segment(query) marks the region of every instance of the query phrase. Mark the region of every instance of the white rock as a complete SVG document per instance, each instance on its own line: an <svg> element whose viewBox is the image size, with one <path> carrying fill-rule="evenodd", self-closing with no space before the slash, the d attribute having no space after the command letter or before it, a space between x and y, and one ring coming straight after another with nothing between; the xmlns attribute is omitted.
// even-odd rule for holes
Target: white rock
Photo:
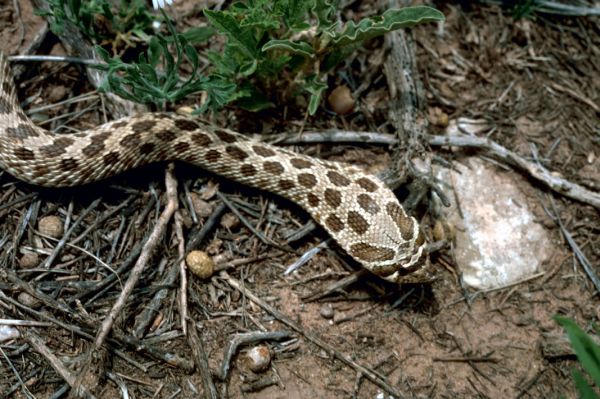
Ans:
<svg viewBox="0 0 600 399"><path fill-rule="evenodd" d="M451 208L445 208L440 205L438 209L450 224L454 225L456 233L454 254L465 283L474 288L483 289L501 287L535 274L542 263L552 252L551 242L545 229L534 221L534 216L527 207L530 200L519 190L515 179L523 179L517 175L501 171L494 166L477 158L467 158L453 165L457 170L440 169L436 171L436 177L447 184L446 196L454 203ZM461 214L456 208L455 197L460 205Z"/></svg>
<svg viewBox="0 0 600 399"><path fill-rule="evenodd" d="M0 343L18 338L20 337L19 331L15 328L11 326L7 325L0 325Z"/></svg>

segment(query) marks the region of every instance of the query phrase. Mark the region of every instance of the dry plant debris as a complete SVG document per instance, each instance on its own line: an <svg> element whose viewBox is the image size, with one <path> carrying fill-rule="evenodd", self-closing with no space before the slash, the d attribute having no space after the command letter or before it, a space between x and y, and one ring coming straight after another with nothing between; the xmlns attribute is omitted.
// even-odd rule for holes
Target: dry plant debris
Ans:
<svg viewBox="0 0 600 399"><path fill-rule="evenodd" d="M421 26L413 30L415 63L428 107L420 117L432 119L426 133L441 133L450 118L483 118L492 129L484 136L448 140L432 134L419 143L394 135L387 116L395 108L384 71L388 49L377 39L348 59L344 73L333 74L331 87L347 85L355 102L353 112L336 116L324 113L307 120L293 107L260 116L227 109L214 121L246 132L305 132L267 136L311 155L354 163L376 173L395 161L403 168L412 160L391 158L388 144L415 155L428 150L441 160L460 160L460 153L444 151L444 145L476 147L474 153L494 158L511 173L521 173L524 191L538 210L538 219L554 236L556 252L542 274L501 290L473 293L462 289L453 267L451 252L446 246L431 256L440 272L432 286L395 287L353 270L346 258L328 248L318 251L297 271L283 278L284 268L327 238L295 206L181 165L169 172L160 164L87 187L68 190L44 190L23 184L2 173L0 179L0 319L20 334L0 343L0 392L9 397L57 397L71 391L86 397L118 397L124 390L134 397L282 397L295 394L302 397L373 397L383 392L399 397L552 397L576 395L568 370L576 365L568 349L555 350L559 328L550 318L555 313L566 314L584 324L600 321L595 287L580 266L582 261L592 270L600 263L600 216L596 202L600 184L600 153L598 124L600 39L598 17L570 18L542 15L515 21L505 9L472 3L466 8L450 3L437 3L448 19L436 34ZM45 127L66 131L100 123L108 116L103 97L88 93L79 69L71 64L28 64L19 77L21 98ZM30 3L18 0L0 10L2 49L23 54L35 44L48 52L65 53L57 41L35 39L48 36L42 21L33 16ZM269 369L255 376L233 361L243 348L265 344L272 357ZM207 281L187 274L183 267L185 255L196 248L205 252L215 261L215 273ZM347 20L369 14L373 1L354 2L342 13ZM422 202L415 210L432 238L436 221ZM183 0L175 4L184 19L193 17L194 5ZM40 227L48 217L58 219L51 233Z"/></svg>

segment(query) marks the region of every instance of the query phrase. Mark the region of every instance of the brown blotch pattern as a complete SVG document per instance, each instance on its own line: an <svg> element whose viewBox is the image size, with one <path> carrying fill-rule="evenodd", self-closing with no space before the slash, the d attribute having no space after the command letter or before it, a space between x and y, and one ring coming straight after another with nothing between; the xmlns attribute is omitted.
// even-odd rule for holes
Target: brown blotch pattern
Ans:
<svg viewBox="0 0 600 399"><path fill-rule="evenodd" d="M298 169L303 169L310 168L314 165L309 161L304 159L298 158L293 158L289 161L294 167Z"/></svg>
<svg viewBox="0 0 600 399"><path fill-rule="evenodd" d="M34 128L27 124L20 124L15 128L6 128L7 136L19 139L25 139L29 137L38 137L39 134Z"/></svg>
<svg viewBox="0 0 600 399"><path fill-rule="evenodd" d="M376 191L378 187L376 183L365 177L359 178L361 179L356 180L356 182L360 187L369 192L374 192Z"/></svg>
<svg viewBox="0 0 600 399"><path fill-rule="evenodd" d="M307 188L311 188L315 186L317 183L317 178L312 174L304 173L302 173L298 175L298 183L303 186Z"/></svg>
<svg viewBox="0 0 600 399"><path fill-rule="evenodd" d="M388 214L394 222L398 228L403 238L408 241L412 240L414 234L413 229L413 222L411 218L406 216L403 211L398 204L391 202L386 205L386 210Z"/></svg>
<svg viewBox="0 0 600 399"><path fill-rule="evenodd" d="M63 159L60 161L61 167L62 169L67 170L72 170L77 169L79 165L77 160L73 158L65 158L67 159Z"/></svg>
<svg viewBox="0 0 600 399"><path fill-rule="evenodd" d="M337 186L347 186L350 184L350 180L344 176L337 172L333 171L328 171L327 175L331 183Z"/></svg>
<svg viewBox="0 0 600 399"><path fill-rule="evenodd" d="M53 143L45 146L40 147L40 152L45 156L50 158L59 156L67 152L67 147L74 143L74 139L67 137L59 137L54 139Z"/></svg>
<svg viewBox="0 0 600 399"><path fill-rule="evenodd" d="M217 136L221 140L226 143L233 143L237 141L237 139L234 135L223 130L218 129L214 132Z"/></svg>
<svg viewBox="0 0 600 399"><path fill-rule="evenodd" d="M329 215L325 221L325 224L331 231L336 233L344 229L344 224L336 215L332 214L330 215Z"/></svg>
<svg viewBox="0 0 600 399"><path fill-rule="evenodd" d="M175 152L179 154L186 152L190 147L190 144L186 142L178 142L180 143L176 143L173 148L174 148Z"/></svg>
<svg viewBox="0 0 600 399"><path fill-rule="evenodd" d="M340 192L336 190L328 188L326 188L324 193L324 197L327 204L331 206L334 210L335 209L340 205L342 200L342 196Z"/></svg>
<svg viewBox="0 0 600 399"><path fill-rule="evenodd" d="M354 211L349 211L347 217L347 223L350 228L359 235L363 234L369 229L369 225L366 219L359 214L358 212Z"/></svg>
<svg viewBox="0 0 600 399"><path fill-rule="evenodd" d="M187 119L176 119L174 123L176 127L182 130L186 131L190 131L195 130L199 128L199 125L195 122L191 120Z"/></svg>
<svg viewBox="0 0 600 399"><path fill-rule="evenodd" d="M136 133L142 133L147 132L153 128L156 124L157 123L153 120L142 120L144 121L139 121L134 123L131 125L131 129Z"/></svg>
<svg viewBox="0 0 600 399"><path fill-rule="evenodd" d="M312 193L308 193L307 196L307 200L308 204L312 207L318 207L320 202L320 198Z"/></svg>
<svg viewBox="0 0 600 399"><path fill-rule="evenodd" d="M144 143L140 148L140 154L144 155L148 155L152 153L156 147L154 143L148 142L149 143Z"/></svg>
<svg viewBox="0 0 600 399"><path fill-rule="evenodd" d="M394 252L392 249L374 246L366 243L356 243L351 245L349 253L354 257L360 260L371 262L382 261L386 261L394 259Z"/></svg>
<svg viewBox="0 0 600 399"><path fill-rule="evenodd" d="M279 162L275 162L267 161L268 162L264 162L263 167L264 171L271 174L276 175L280 175L284 172L284 168Z"/></svg>
<svg viewBox="0 0 600 399"><path fill-rule="evenodd" d="M204 156L206 161L210 163L215 162L220 159L221 155L220 152L219 152L215 150L209 150Z"/></svg>
<svg viewBox="0 0 600 399"><path fill-rule="evenodd" d="M361 194L357 196L357 201L361 208L367 212L373 215L378 213L380 209L375 200L374 200L367 194Z"/></svg>
<svg viewBox="0 0 600 399"><path fill-rule="evenodd" d="M25 161L32 160L36 157L35 156L34 152L24 147L16 147L14 151L14 155L18 158Z"/></svg>
<svg viewBox="0 0 600 399"><path fill-rule="evenodd" d="M111 127L117 129L121 128L128 125L128 122L126 121L117 121L119 122L114 122Z"/></svg>
<svg viewBox="0 0 600 399"><path fill-rule="evenodd" d="M29 120L27 116L21 109L17 110L17 116L20 120L25 122L29 122Z"/></svg>
<svg viewBox="0 0 600 399"><path fill-rule="evenodd" d="M87 156L90 157L94 156L98 154L104 150L105 146L104 142L111 136L111 132L104 132L95 135L91 137L91 143L87 146L82 149L82 153Z"/></svg>
<svg viewBox="0 0 600 399"><path fill-rule="evenodd" d="M252 147L255 154L262 157L269 157L274 156L277 154L271 149L263 146L257 145L252 146Z"/></svg>
<svg viewBox="0 0 600 399"><path fill-rule="evenodd" d="M170 142L176 139L177 135L176 133L168 129L164 129L162 130L156 134L156 137L160 140L164 142Z"/></svg>
<svg viewBox="0 0 600 399"><path fill-rule="evenodd" d="M225 150L229 156L230 155L233 158L239 161L242 161L246 159L249 155L237 146L226 146Z"/></svg>
<svg viewBox="0 0 600 399"><path fill-rule="evenodd" d="M256 175L257 171L255 167L253 165L247 164L243 164L240 168L240 172L242 175L247 177Z"/></svg>
<svg viewBox="0 0 600 399"><path fill-rule="evenodd" d="M117 162L119 161L120 155L118 152L114 152L114 151L103 156L103 161L105 165L109 166L113 165Z"/></svg>
<svg viewBox="0 0 600 399"><path fill-rule="evenodd" d="M196 145L204 147L209 145L211 142L211 140L206 134L202 133L196 133L191 136L191 139Z"/></svg>
<svg viewBox="0 0 600 399"><path fill-rule="evenodd" d="M295 183L292 181L288 179L281 179L278 184L281 190L286 191L287 191L295 187Z"/></svg>
<svg viewBox="0 0 600 399"><path fill-rule="evenodd" d="M133 133L123 137L120 141L120 145L126 148L135 148L139 146L141 142L141 134L139 133Z"/></svg>
<svg viewBox="0 0 600 399"><path fill-rule="evenodd" d="M35 175L39 177L48 175L50 172L50 171L47 165L36 165L35 170Z"/></svg>
<svg viewBox="0 0 600 399"><path fill-rule="evenodd" d="M13 104L3 97L0 97L0 113L7 114L11 113L13 110Z"/></svg>
<svg viewBox="0 0 600 399"><path fill-rule="evenodd" d="M13 85L7 80L5 80L2 84L2 89L4 93L8 96L10 96L13 92Z"/></svg>

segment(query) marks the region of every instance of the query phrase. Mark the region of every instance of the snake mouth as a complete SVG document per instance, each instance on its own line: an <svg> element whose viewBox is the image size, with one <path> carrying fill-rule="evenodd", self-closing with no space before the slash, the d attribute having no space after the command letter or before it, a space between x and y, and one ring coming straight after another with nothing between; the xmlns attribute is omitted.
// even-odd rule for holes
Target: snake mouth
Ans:
<svg viewBox="0 0 600 399"><path fill-rule="evenodd" d="M389 279L389 276L393 275L397 275L399 277L407 276L416 272L422 268L427 262L427 255L424 250L421 250L417 257L405 263L397 263L386 265L379 265L372 268L372 272L377 275L385 279Z"/></svg>
<svg viewBox="0 0 600 399"><path fill-rule="evenodd" d="M421 281L432 281L428 271L430 263L425 248L425 238L420 230L419 235L415 241L415 248L412 256L407 259L403 262L399 262L387 264L382 264L371 267L371 271L382 278L392 282L396 282Z"/></svg>

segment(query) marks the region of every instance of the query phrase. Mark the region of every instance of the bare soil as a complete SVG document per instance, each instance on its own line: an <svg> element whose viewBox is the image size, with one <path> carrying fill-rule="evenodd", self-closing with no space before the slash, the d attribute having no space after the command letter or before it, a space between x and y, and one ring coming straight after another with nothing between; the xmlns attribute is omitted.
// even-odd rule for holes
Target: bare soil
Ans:
<svg viewBox="0 0 600 399"><path fill-rule="evenodd" d="M314 302L303 300L350 274L354 265L334 248L322 251L289 278L282 271L303 253L328 238L318 229L282 250L290 233L300 230L310 220L300 208L273 196L242 187L188 166L177 164L178 197L185 242L191 242L221 203L223 194L242 215L242 220L228 207L195 248L205 250L228 270L203 281L189 273L187 293L188 327L197 332L213 372L220 368L225 347L236 333L290 330L278 316L266 311L250 298L252 293L301 328L284 341L266 341L274 357L270 368L261 374L250 371L245 360L246 345L234 358L227 382L216 382L218 392L233 398L386 397L390 394L339 359L340 355L370 370L404 397L462 397L466 398L577 397L570 370L580 368L572 352L547 350L563 333L551 316L565 314L587 329L600 321L598 297L556 224L543 210L553 198L562 222L597 273L600 262L600 214L598 209L559 196L509 168L498 169L518 177L541 224L551 232L555 247L541 277L492 292L475 292L462 286L448 247L432 257L438 278L432 285L394 286L371 276ZM202 396L204 386L190 338L182 333L179 299L180 278L165 282L170 269L179 267L177 228L171 221L96 361L87 359L100 323L104 320L166 203L164 165L155 165L85 187L70 189L43 189L22 183L6 173L0 174L0 318L33 321L38 325L19 327L21 337L0 344L0 392L9 397L55 398L69 386L56 370L60 363L75 377L84 365L97 367L82 382L99 397L119 397L123 386L136 398L189 398ZM541 15L515 21L508 10L471 3L468 7L441 1L435 5L447 16L444 26L426 25L414 29L419 72L425 88L430 133L442 133L445 117L483 119L493 128L488 137L531 160L534 146L543 165L566 179L600 191L600 24L598 18L571 18ZM305 128L387 132L388 94L381 61L386 56L382 40L373 40L331 76L330 87L343 83L360 91L355 112L343 118L323 109L306 121ZM26 110L62 101L92 90L79 66L28 62L17 80L21 102ZM2 3L0 10L0 48L10 55L23 53L44 24L26 0ZM290 103L290 110L253 115L230 108L213 117L217 123L251 133L296 132L303 123L302 109ZM84 101L57 106L31 115L44 127L69 132L65 125L78 130L104 122L101 97L93 96ZM294 148L316 156L351 162L375 171L390 163L390 151L382 146L314 145ZM44 263L57 247L57 241L40 236L38 222L45 216L57 216L68 231L65 244L49 266ZM191 2L181 1L175 10L183 27L202 20ZM425 204L417 212L430 240L435 219ZM342 13L347 18L359 18L374 4L357 2ZM50 34L41 44L40 54L65 52ZM193 219L189 196L203 199L208 214ZM137 341L132 341L149 307L155 308ZM277 245L268 245L246 226L251 225ZM451 159L455 155L433 148L434 155ZM156 305L149 302L160 289L164 295ZM328 350L306 337L318 337L329 346ZM42 353L32 337L39 337L48 353ZM244 294L232 286L233 281L243 281ZM331 305L334 319L322 316Z"/></svg>

